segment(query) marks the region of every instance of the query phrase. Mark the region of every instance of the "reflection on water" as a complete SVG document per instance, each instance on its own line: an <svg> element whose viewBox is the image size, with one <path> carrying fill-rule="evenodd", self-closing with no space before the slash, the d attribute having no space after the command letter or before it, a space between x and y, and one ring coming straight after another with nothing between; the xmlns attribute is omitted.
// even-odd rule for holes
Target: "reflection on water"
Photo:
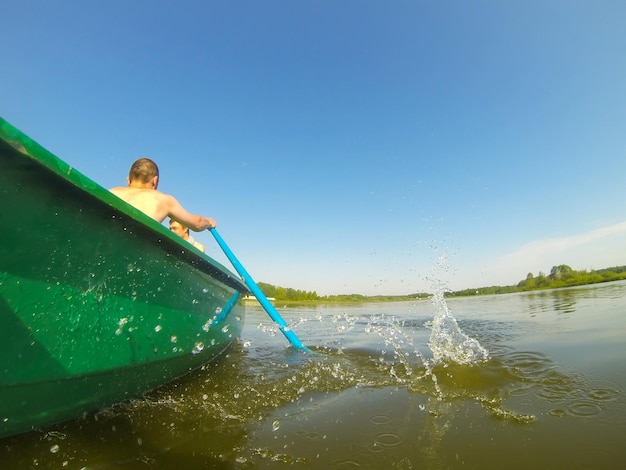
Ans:
<svg viewBox="0 0 626 470"><path fill-rule="evenodd" d="M32 433L0 441L0 460L10 468L214 468L218 469L289 468L349 469L356 468L540 468L563 467L621 468L616 462L626 462L626 453L620 443L626 430L623 361L626 357L624 339L603 340L601 348L559 356L558 350L571 348L571 340L588 330L625 329L626 282L609 286L525 294L454 300L449 306L428 302L281 308L301 339L322 354L310 355L286 347L285 341L260 309L250 308L241 342L217 362L175 384L162 388L146 397L40 433ZM591 367L619 354L620 360L612 369ZM433 332L445 329L457 339L439 343ZM437 326L438 313L445 319Z"/></svg>
<svg viewBox="0 0 626 470"><path fill-rule="evenodd" d="M576 309L577 294L579 294L576 290L568 289L549 291L549 293L542 291L533 292L525 294L529 305L529 311L534 315L542 312L551 311L567 314L568 313L574 313Z"/></svg>

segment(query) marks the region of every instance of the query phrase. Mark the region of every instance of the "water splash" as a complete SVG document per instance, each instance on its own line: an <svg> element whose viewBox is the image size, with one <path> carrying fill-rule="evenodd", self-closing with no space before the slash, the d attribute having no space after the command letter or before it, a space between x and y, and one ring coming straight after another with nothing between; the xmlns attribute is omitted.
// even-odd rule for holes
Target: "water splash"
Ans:
<svg viewBox="0 0 626 470"><path fill-rule="evenodd" d="M434 294L432 300L435 311L432 323L432 329L428 344L433 354L434 365L451 362L464 365L478 363L489 359L489 353L477 340L466 335L460 328L445 300L445 293L449 291L446 283L439 279L440 273L449 271L450 267L446 252L441 251L430 279Z"/></svg>
<svg viewBox="0 0 626 470"><path fill-rule="evenodd" d="M451 362L459 364L471 364L487 360L490 357L488 352L477 340L466 335L460 328L456 320L445 301L444 294L444 290L439 290L434 295L432 301L435 308L435 314L432 323L432 329L428 345L433 354L433 360L435 364Z"/></svg>

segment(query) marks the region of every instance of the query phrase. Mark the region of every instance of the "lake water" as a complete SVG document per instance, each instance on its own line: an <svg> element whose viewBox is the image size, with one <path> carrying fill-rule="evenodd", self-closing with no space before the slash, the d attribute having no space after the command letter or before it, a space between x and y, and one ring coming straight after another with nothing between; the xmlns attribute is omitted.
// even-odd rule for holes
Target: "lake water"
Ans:
<svg viewBox="0 0 626 470"><path fill-rule="evenodd" d="M306 354L292 349L259 306L249 307L241 342L215 363L181 381L155 391L149 396L74 422L0 441L1 468L136 469L451 469L626 468L626 281L577 288L483 297L410 302L277 308L303 342L320 354Z"/></svg>

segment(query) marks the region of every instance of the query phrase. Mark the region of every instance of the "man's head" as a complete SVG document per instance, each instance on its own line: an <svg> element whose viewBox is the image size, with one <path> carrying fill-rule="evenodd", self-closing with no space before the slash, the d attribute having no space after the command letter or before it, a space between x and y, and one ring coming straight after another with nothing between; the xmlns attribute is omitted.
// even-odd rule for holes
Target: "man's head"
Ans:
<svg viewBox="0 0 626 470"><path fill-rule="evenodd" d="M175 233L181 237L186 239L188 236L189 232L189 228L185 226L182 225L176 221L172 219L170 219L169 226L171 231Z"/></svg>
<svg viewBox="0 0 626 470"><path fill-rule="evenodd" d="M129 172L128 181L129 185L134 182L139 183L144 185L152 183L155 189L157 188L159 175L158 167L155 162L148 158L140 158L132 164Z"/></svg>

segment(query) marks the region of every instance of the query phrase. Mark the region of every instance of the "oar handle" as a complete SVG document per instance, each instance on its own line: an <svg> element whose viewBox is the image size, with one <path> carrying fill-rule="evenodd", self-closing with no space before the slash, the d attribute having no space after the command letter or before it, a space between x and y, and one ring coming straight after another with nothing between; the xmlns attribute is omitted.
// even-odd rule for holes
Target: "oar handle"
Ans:
<svg viewBox="0 0 626 470"><path fill-rule="evenodd" d="M218 244L235 269L242 278L247 286L257 299L261 305L276 324L291 344L291 345L300 350L311 352L299 339L293 332L278 312L264 294L219 234L215 228L211 228L210 231Z"/></svg>

